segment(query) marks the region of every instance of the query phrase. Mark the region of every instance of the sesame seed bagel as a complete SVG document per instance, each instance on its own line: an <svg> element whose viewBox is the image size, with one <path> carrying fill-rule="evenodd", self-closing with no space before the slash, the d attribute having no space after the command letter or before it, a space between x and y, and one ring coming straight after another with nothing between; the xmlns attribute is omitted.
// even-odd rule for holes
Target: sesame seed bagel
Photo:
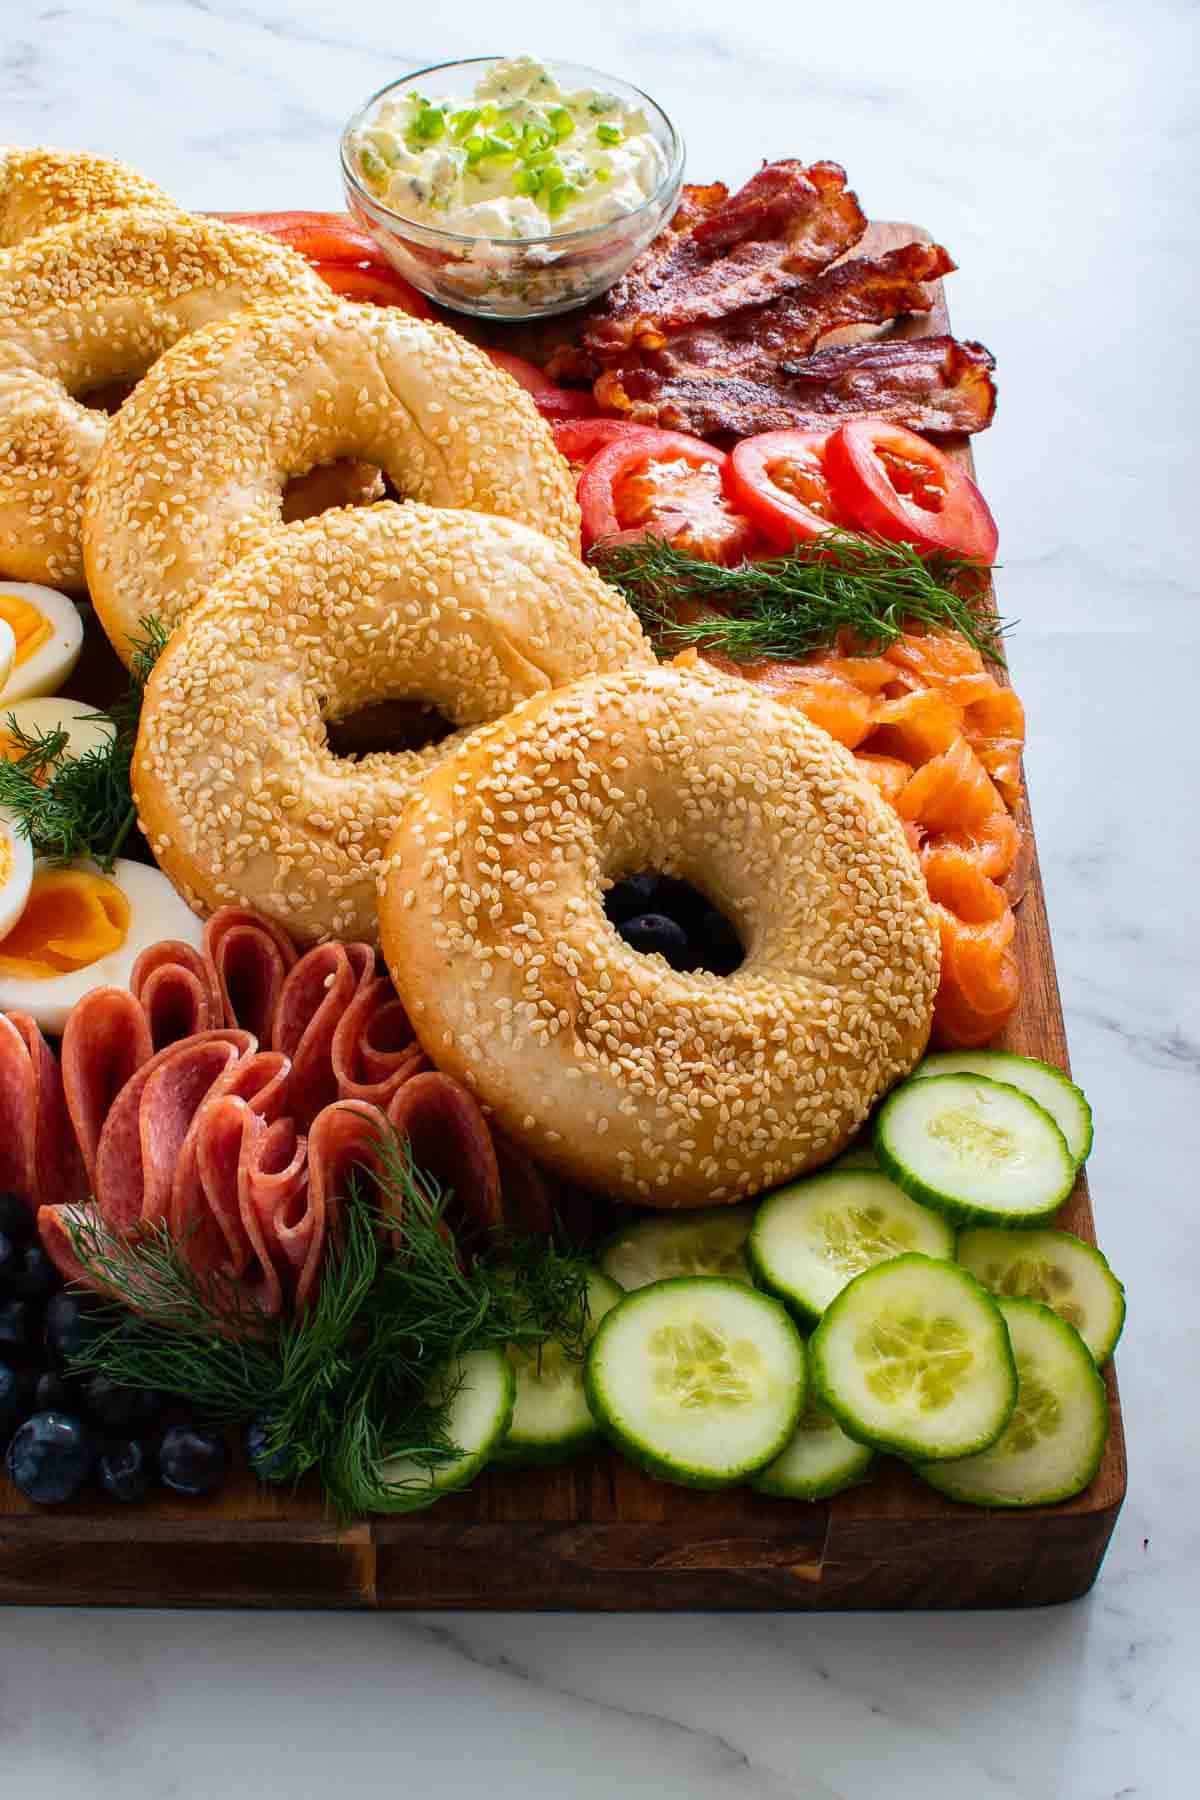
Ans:
<svg viewBox="0 0 1200 1800"><path fill-rule="evenodd" d="M376 877L396 819L425 776L464 737L464 730L419 749L339 759L329 747L325 726L382 700L421 699L460 729L494 719L524 699L589 672L654 661L636 618L620 596L566 549L518 522L391 501L329 512L265 538L180 624L155 669L145 695L133 772L138 815L158 862L194 906L248 903L306 942L324 937L376 941Z"/></svg>
<svg viewBox="0 0 1200 1800"><path fill-rule="evenodd" d="M59 225L72 223L103 210L132 207L174 208L174 201L159 187L124 164L89 153L57 150L43 147L0 147L0 248L12 246L35 233Z"/></svg>
<svg viewBox="0 0 1200 1800"><path fill-rule="evenodd" d="M698 668L672 666L591 677L532 701L470 739L433 770L400 822L387 854L380 899L381 942L392 977L428 1055L474 1090L505 1131L565 1178L651 1206L684 1207L734 1201L794 1177L840 1151L882 1093L917 1062L928 1037L939 967L938 931L919 867L896 817L838 744L799 714L738 679ZM691 882L736 925L746 957L732 976L674 972L663 958L630 949L606 919L602 896L615 879L651 868Z"/></svg>
<svg viewBox="0 0 1200 1800"><path fill-rule="evenodd" d="M570 550L579 550L579 514L570 473L529 396L456 332L388 308L328 303L259 307L190 337L161 359L114 420L87 495L84 530L85 566L93 603L117 651L125 657L141 616L154 611L172 627L265 530L280 525L286 483L338 458L353 457L380 466L401 496L441 507L466 508L531 525Z"/></svg>
<svg viewBox="0 0 1200 1800"><path fill-rule="evenodd" d="M135 380L185 334L261 299L286 296L316 306L328 292L301 256L256 232L176 211L130 208L43 230L0 254L0 575L72 588L84 585L81 531L83 493L111 424L105 414L82 403L80 396L108 383Z"/></svg>

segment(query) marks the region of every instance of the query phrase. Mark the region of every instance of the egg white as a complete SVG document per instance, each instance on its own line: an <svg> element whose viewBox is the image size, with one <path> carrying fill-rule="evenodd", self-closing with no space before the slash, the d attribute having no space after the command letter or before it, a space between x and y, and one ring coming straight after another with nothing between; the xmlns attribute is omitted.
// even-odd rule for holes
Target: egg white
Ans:
<svg viewBox="0 0 1200 1800"><path fill-rule="evenodd" d="M27 902L33 877L34 859L29 841L18 829L12 815L5 809L0 809L0 836L7 850L0 863L0 938L7 934L17 922ZM1 875L5 866L8 870L7 876Z"/></svg>
<svg viewBox="0 0 1200 1800"><path fill-rule="evenodd" d="M15 701L54 693L66 683L78 662L83 640L83 622L77 607L69 597L39 584L6 581L0 578L0 596L9 594L35 607L51 626L51 637L19 667L13 665L0 692L0 708ZM11 628L5 623L5 628L12 637Z"/></svg>
<svg viewBox="0 0 1200 1800"><path fill-rule="evenodd" d="M156 867L119 858L107 878L122 890L131 908L129 928L122 946L81 969L42 979L13 977L0 974L0 1011L23 1011L32 1016L44 1032L60 1035L73 1006L89 991L103 985L128 987L133 965L142 950L164 939L180 939L198 949L202 946L203 925L177 893L165 875ZM95 862L81 861L71 866L101 873ZM54 866L39 862L36 868Z"/></svg>
<svg viewBox="0 0 1200 1800"><path fill-rule="evenodd" d="M15 660L16 644L15 635L6 621L0 619L0 694L7 682Z"/></svg>
<svg viewBox="0 0 1200 1800"><path fill-rule="evenodd" d="M61 729L69 734L64 756L77 758L105 744L115 732L113 720L81 701L48 695L22 700L6 706L0 698L0 734L7 731L9 717L27 735L46 734Z"/></svg>

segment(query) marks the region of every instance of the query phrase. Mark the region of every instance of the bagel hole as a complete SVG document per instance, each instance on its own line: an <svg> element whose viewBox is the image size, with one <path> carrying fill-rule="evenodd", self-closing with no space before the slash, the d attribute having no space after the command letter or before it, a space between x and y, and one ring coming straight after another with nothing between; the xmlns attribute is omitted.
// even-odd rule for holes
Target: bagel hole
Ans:
<svg viewBox="0 0 1200 1800"><path fill-rule="evenodd" d="M736 927L703 893L686 881L650 868L622 876L608 889L603 902L608 921L630 947L648 954L656 950L679 972L706 971L720 976L732 975L744 962L745 950Z"/></svg>
<svg viewBox="0 0 1200 1800"><path fill-rule="evenodd" d="M137 384L137 377L110 381L83 391L75 396L82 405L110 416L118 412Z"/></svg>
<svg viewBox="0 0 1200 1800"><path fill-rule="evenodd" d="M372 463L349 458L341 458L315 467L290 479L284 486L282 494L282 517L286 524L313 517L334 508L372 504L386 498L396 498L395 491L381 469Z"/></svg>
<svg viewBox="0 0 1200 1800"><path fill-rule="evenodd" d="M365 706L339 719L325 721L326 738L331 752L337 757L355 760L374 753L418 750L441 742L458 728L435 707L418 699L385 699Z"/></svg>

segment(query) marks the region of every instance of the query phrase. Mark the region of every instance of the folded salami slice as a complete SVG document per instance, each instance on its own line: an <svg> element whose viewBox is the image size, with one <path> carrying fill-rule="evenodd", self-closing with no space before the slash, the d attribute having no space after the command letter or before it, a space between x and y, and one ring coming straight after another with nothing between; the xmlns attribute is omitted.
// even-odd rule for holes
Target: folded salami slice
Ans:
<svg viewBox="0 0 1200 1800"><path fill-rule="evenodd" d="M212 960L183 941L164 940L148 947L135 961L130 978L130 991L143 1008L155 1052L181 1039L237 1021L226 1021L222 990Z"/></svg>
<svg viewBox="0 0 1200 1800"><path fill-rule="evenodd" d="M364 1100L385 1109L398 1088L410 1077L431 1067L416 1039L407 1014L388 977L363 981L336 1025L331 1042L330 1060L338 1098Z"/></svg>
<svg viewBox="0 0 1200 1800"><path fill-rule="evenodd" d="M286 1106L291 1063L279 1052L254 1050L229 1064L219 1075L197 1109L178 1152L165 1215L172 1234L195 1270L208 1269L219 1246L233 1247L237 1221L236 1166L232 1183L213 1190L205 1178L201 1154L205 1117L220 1101L231 1097L269 1124L281 1118Z"/></svg>
<svg viewBox="0 0 1200 1800"><path fill-rule="evenodd" d="M223 1018L213 1022L245 1028L264 1044L271 1043L272 1026L288 972L298 959L290 939L278 926L246 907L227 906L216 911L205 924L204 943L220 996Z"/></svg>
<svg viewBox="0 0 1200 1800"><path fill-rule="evenodd" d="M330 943L315 946L297 961L286 978L274 1016L271 1045L288 1056L293 1064L288 1105L300 1131L307 1131L318 1112L338 1098L338 1085L333 1066L333 1041L338 1024L359 992L375 979L375 954L370 945Z"/></svg>
<svg viewBox="0 0 1200 1800"><path fill-rule="evenodd" d="M500 1196L500 1173L490 1131L479 1106L466 1088L445 1074L431 1072L414 1075L397 1090L386 1114L399 1137L407 1141L414 1164L434 1179L449 1198L445 1217L459 1247L469 1255L490 1232L504 1225Z"/></svg>
<svg viewBox="0 0 1200 1800"><path fill-rule="evenodd" d="M37 1211L37 1228L43 1248L65 1282L69 1282L101 1292L105 1291L74 1253L71 1234L71 1224L99 1216L93 1203L45 1204Z"/></svg>
<svg viewBox="0 0 1200 1800"><path fill-rule="evenodd" d="M309 1206L306 1143L287 1117L269 1121L241 1096L229 1092L206 1103L197 1119L197 1163L207 1225L186 1239L188 1260L196 1274L228 1278L220 1297L223 1303L239 1300L252 1312L267 1317L279 1316L286 1296L294 1297L303 1277L308 1297L324 1247L324 1235Z"/></svg>
<svg viewBox="0 0 1200 1800"><path fill-rule="evenodd" d="M122 1236L139 1223L155 1223L167 1214L177 1162L195 1114L220 1077L257 1047L250 1032L219 1028L166 1047L139 1068L117 1095L102 1129L95 1153L93 1183L96 1202L109 1229Z"/></svg>
<svg viewBox="0 0 1200 1800"><path fill-rule="evenodd" d="M385 1114L367 1102L348 1100L335 1102L318 1113L308 1134L309 1206L329 1242L338 1243L342 1236L342 1217L352 1175L370 1180L382 1167L382 1148L389 1134Z"/></svg>
<svg viewBox="0 0 1200 1800"><path fill-rule="evenodd" d="M77 1201L83 1194L83 1170L70 1124L59 1066L34 1020L24 1013L0 1014L0 1189L15 1193L33 1213L43 1204Z"/></svg>
<svg viewBox="0 0 1200 1800"><path fill-rule="evenodd" d="M318 1216L311 1205L307 1139L297 1134L293 1120L283 1118L269 1125L257 1118L244 1132L239 1194L243 1222L262 1264L267 1260L282 1275L297 1312L304 1311L318 1277L326 1239L327 1217L323 1208Z"/></svg>
<svg viewBox="0 0 1200 1800"><path fill-rule="evenodd" d="M155 1050L143 1005L126 989L107 986L93 989L78 1001L67 1018L61 1045L61 1070L66 1106L90 1186L94 1179L96 1153L104 1123L120 1091Z"/></svg>

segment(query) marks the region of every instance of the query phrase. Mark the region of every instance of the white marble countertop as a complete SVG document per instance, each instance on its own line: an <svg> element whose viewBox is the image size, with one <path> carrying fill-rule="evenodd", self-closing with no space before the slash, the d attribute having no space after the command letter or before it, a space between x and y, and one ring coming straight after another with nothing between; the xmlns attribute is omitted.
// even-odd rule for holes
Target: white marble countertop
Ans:
<svg viewBox="0 0 1200 1800"><path fill-rule="evenodd" d="M1003 608L1021 621L1010 655L1030 719L1028 767L1076 1070L1097 1108L1093 1190L1103 1244L1130 1289L1130 1322L1119 1358L1130 1455L1130 1493L1097 1589L1075 1606L1032 1614L756 1617L392 1617L12 1611L0 1615L0 1790L23 1800L205 1800L218 1793L312 1797L364 1788L561 1800L561 1796L718 1800L757 1795L900 1800L1184 1800L1200 1789L1200 1531L1195 1498L1200 1024L1198 759L1197 458L1184 385L1197 368L1195 138L1185 87L1192 8L1183 0L1013 0L1001 7L863 0L849 13L780 3L515 0L502 27L480 0L434 9L370 0L339 7L312 0L0 0L0 138L89 148L129 159L196 207L337 206L336 131L355 103L393 73L457 55L531 48L627 75L651 90L683 126L695 178L744 176L766 155L835 156L874 216L914 218L935 231L963 265L949 289L956 326L999 354L999 423L977 447L981 477L1002 526Z"/></svg>

